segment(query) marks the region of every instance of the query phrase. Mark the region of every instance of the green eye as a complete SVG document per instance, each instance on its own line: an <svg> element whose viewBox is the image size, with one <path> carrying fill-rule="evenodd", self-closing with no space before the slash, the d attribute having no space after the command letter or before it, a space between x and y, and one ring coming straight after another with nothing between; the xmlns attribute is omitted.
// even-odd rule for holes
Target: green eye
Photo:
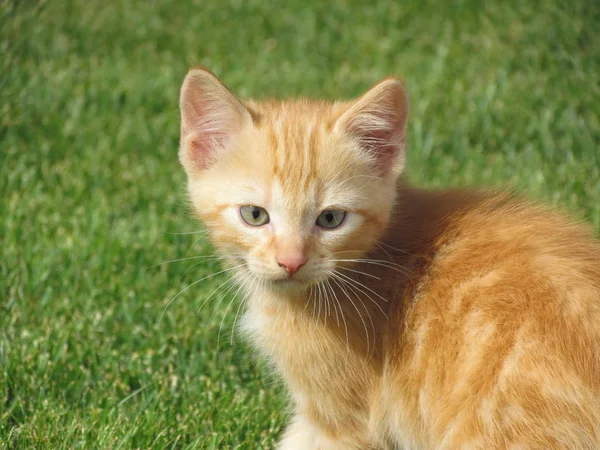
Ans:
<svg viewBox="0 0 600 450"><path fill-rule="evenodd" d="M269 215L265 209L257 206L249 205L245 205L240 207L240 214L243 220L249 225L258 227L269 223Z"/></svg>
<svg viewBox="0 0 600 450"><path fill-rule="evenodd" d="M319 227L327 229L334 229L340 226L343 222L346 216L346 212L338 210L325 210L317 217L316 223Z"/></svg>

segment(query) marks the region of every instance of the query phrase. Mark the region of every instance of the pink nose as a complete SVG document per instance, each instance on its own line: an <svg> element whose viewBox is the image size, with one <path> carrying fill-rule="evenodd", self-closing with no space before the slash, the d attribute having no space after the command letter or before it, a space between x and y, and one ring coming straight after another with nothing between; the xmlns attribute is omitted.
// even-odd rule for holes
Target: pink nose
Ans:
<svg viewBox="0 0 600 450"><path fill-rule="evenodd" d="M279 266L285 269L286 272L291 276L295 274L307 261L308 257L303 255L285 255L287 256L277 257L276 260Z"/></svg>

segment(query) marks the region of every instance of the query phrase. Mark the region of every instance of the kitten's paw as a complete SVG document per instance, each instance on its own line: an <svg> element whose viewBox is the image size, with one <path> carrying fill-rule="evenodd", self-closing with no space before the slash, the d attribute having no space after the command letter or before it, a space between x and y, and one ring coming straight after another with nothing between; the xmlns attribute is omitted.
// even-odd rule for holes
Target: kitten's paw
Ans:
<svg viewBox="0 0 600 450"><path fill-rule="evenodd" d="M375 448L360 442L360 439L356 439L351 436L346 436L342 439L333 439L326 436L317 428L312 425L301 416L296 416L292 421L285 432L276 450L370 450Z"/></svg>
<svg viewBox="0 0 600 450"><path fill-rule="evenodd" d="M288 426L282 438L277 447L277 450L302 450L317 449L315 441L314 430L311 426L304 421L301 417L296 416Z"/></svg>

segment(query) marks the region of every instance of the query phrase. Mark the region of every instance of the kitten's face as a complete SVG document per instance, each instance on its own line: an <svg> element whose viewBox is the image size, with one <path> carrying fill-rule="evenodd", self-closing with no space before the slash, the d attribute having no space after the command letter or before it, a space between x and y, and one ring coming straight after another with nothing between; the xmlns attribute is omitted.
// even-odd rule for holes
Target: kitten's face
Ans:
<svg viewBox="0 0 600 450"><path fill-rule="evenodd" d="M396 179L403 166L402 143L390 143L391 138L398 139L393 130L386 129L381 132L372 125L384 126L387 117L374 116L373 98L366 104L345 104L306 102L284 102L250 105L247 109L210 74L204 71L193 71L186 79L182 93L182 145L180 158L188 174L188 189L193 206L209 229L214 244L245 279L264 281L267 286L277 289L303 289L330 276L339 265L349 265L371 249L387 225L394 200ZM385 98L375 96L383 114L391 114ZM364 107L368 110L370 122L360 122ZM370 126L366 135L357 134L365 124ZM405 112L400 127L403 134Z"/></svg>

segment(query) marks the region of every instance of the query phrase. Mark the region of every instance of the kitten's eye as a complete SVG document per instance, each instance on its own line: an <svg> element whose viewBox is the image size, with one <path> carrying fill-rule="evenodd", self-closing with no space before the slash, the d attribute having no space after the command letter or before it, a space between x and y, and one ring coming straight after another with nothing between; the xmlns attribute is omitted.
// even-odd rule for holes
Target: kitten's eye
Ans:
<svg viewBox="0 0 600 450"><path fill-rule="evenodd" d="M249 225L258 227L269 223L270 218L266 210L260 207L251 205L245 205L240 207L240 214L243 220Z"/></svg>
<svg viewBox="0 0 600 450"><path fill-rule="evenodd" d="M338 210L325 210L317 217L316 223L319 227L327 229L334 229L340 226L343 222L346 216L346 212Z"/></svg>

